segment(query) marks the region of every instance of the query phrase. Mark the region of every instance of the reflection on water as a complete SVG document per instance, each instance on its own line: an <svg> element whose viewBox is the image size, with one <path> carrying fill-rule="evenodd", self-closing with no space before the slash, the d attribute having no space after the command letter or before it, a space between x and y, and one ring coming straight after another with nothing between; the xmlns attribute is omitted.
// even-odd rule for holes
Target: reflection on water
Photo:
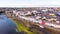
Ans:
<svg viewBox="0 0 60 34"><path fill-rule="evenodd" d="M0 34L17 34L15 33L16 31L16 27L13 21L10 19L4 14L0 14Z"/></svg>

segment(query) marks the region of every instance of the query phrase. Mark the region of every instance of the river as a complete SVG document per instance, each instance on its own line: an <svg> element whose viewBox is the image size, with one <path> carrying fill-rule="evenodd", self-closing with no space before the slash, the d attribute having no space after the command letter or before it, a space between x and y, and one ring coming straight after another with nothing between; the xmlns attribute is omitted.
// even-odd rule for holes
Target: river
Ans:
<svg viewBox="0 0 60 34"><path fill-rule="evenodd" d="M16 26L14 22L4 14L0 14L0 34L16 34Z"/></svg>

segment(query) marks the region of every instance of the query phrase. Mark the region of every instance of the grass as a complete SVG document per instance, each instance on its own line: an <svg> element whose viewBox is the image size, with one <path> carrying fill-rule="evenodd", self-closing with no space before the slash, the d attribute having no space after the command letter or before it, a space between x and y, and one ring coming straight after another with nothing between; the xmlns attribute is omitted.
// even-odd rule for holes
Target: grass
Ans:
<svg viewBox="0 0 60 34"><path fill-rule="evenodd" d="M6 14L8 17L11 17L11 18L16 25L17 27L18 32L24 31L25 32L28 34L35 34L33 32L29 31L29 28L25 27L25 26L15 19L10 16Z"/></svg>
<svg viewBox="0 0 60 34"><path fill-rule="evenodd" d="M29 29L23 25L21 24L19 24L21 23L16 20L14 20L15 25L16 24L18 31L19 32L23 31L27 33L28 34L34 34L30 31L29 30Z"/></svg>

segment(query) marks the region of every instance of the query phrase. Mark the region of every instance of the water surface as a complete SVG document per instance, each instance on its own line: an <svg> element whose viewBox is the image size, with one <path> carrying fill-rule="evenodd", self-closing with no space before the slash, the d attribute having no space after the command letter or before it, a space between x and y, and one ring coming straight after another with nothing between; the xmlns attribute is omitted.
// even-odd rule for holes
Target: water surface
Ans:
<svg viewBox="0 0 60 34"><path fill-rule="evenodd" d="M16 30L16 26L14 22L4 14L0 14L0 34L6 34L4 33L9 34L15 34Z"/></svg>

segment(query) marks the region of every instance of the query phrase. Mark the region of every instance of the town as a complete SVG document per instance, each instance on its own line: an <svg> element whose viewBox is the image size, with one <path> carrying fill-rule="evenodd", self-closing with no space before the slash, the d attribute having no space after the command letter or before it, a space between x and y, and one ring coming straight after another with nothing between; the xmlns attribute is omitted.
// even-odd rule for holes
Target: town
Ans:
<svg viewBox="0 0 60 34"><path fill-rule="evenodd" d="M19 33L17 34L22 34L23 33L24 34L60 34L60 8L58 7L33 7L29 8L0 8L0 12L1 10L0 14L2 12L4 12L6 16L10 19L12 19L14 23L16 24L17 30L15 30ZM15 22L16 22L17 23L15 23ZM21 33L21 32L22 32L22 33Z"/></svg>

